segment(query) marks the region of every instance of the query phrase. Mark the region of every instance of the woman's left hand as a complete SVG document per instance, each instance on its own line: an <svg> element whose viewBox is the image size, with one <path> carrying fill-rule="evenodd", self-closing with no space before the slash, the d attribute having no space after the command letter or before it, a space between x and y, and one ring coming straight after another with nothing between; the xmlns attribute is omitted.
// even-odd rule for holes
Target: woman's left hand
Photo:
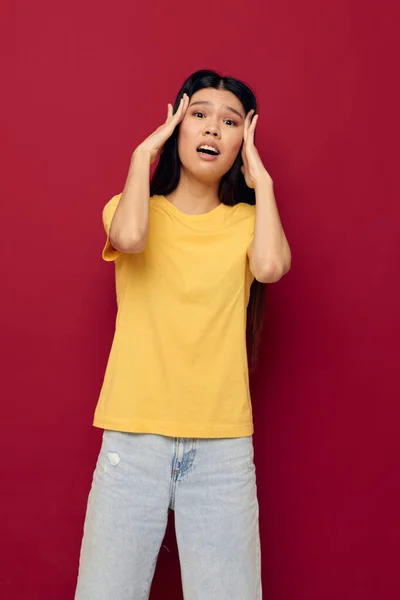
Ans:
<svg viewBox="0 0 400 600"><path fill-rule="evenodd" d="M273 181L264 166L260 156L254 144L254 134L259 115L257 114L252 118L255 111L253 109L249 111L246 117L244 125L244 138L242 150L242 156L243 164L241 169L248 187L255 189L259 180L266 179Z"/></svg>

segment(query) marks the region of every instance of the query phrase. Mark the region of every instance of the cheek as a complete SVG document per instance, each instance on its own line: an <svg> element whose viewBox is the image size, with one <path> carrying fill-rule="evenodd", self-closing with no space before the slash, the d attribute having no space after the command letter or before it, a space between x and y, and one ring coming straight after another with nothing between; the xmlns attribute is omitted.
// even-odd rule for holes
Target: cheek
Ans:
<svg viewBox="0 0 400 600"><path fill-rule="evenodd" d="M243 139L243 134L240 135L237 135L233 137L230 141L228 146L229 150L227 153L227 159L229 154L229 161L233 164L241 148Z"/></svg>
<svg viewBox="0 0 400 600"><path fill-rule="evenodd" d="M235 154L237 155L242 145L243 139L243 130L242 128L237 132L237 136L236 134L232 143L232 146L234 149Z"/></svg>
<svg viewBox="0 0 400 600"><path fill-rule="evenodd" d="M187 122L183 121L180 127L178 137L178 148L179 154L186 154L192 146L193 142L193 135L189 126L188 128Z"/></svg>

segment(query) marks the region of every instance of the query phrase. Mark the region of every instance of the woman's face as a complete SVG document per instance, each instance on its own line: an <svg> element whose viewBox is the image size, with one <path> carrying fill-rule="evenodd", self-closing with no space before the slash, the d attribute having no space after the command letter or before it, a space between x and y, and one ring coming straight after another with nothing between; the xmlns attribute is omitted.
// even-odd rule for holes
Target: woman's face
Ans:
<svg viewBox="0 0 400 600"><path fill-rule="evenodd" d="M240 150L243 139L245 112L244 108L239 99L232 92L210 88L204 88L195 93L190 99L190 103L180 126L178 138L178 151L181 163L184 169L200 180L206 182L214 182L220 180L225 173L231 168ZM202 146L206 147L201 151Z"/></svg>

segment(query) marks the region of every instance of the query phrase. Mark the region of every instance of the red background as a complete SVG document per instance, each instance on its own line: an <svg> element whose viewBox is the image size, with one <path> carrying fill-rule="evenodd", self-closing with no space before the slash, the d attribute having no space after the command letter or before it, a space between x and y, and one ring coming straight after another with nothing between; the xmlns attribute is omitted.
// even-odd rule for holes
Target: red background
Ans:
<svg viewBox="0 0 400 600"><path fill-rule="evenodd" d="M99 258L104 239L100 210L111 196L122 191L133 149L166 118L166 108L187 76L197 68L213 68L246 80L254 87L260 102L257 144L275 183L278 205L293 254L292 270L280 283L268 286L267 319L260 368L252 381L261 532L264 597L270 600L394 600L400 597L399 363L399 255L398 132L394 117L400 103L391 83L396 77L396 19L387 6L341 0L333 2L284 0L253 5L203 2L153 3L41 2L16 1L2 4L1 56L6 59L3 71L1 239L1 380L2 384L0 597L4 600L70 600L73 596L86 499L102 433L90 427L112 338L115 314L113 268ZM178 557L171 519L155 575L151 599L181 598Z"/></svg>

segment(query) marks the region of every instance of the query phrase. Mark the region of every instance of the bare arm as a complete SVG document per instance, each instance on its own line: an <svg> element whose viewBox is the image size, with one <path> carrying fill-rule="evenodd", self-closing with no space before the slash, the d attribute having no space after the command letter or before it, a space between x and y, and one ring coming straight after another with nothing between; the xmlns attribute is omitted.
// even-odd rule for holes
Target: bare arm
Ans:
<svg viewBox="0 0 400 600"><path fill-rule="evenodd" d="M242 170L247 185L255 190L256 202L256 211L254 231L254 238L248 250L250 269L256 280L262 283L271 283L279 281L291 268L291 251L283 229L275 199L272 179L263 164L257 149L254 144L254 132L258 119L258 115L253 116L254 110L250 110L246 117L244 132L244 140L242 152L243 164Z"/></svg>
<svg viewBox="0 0 400 600"><path fill-rule="evenodd" d="M130 166L125 186L111 224L110 233L110 240L113 247L123 253L135 253L142 252L145 247L147 239L149 224L149 206L150 186L149 182L150 170L150 155L144 151L139 146L132 155Z"/></svg>
<svg viewBox="0 0 400 600"><path fill-rule="evenodd" d="M256 200L256 213L254 234L254 238L249 251L250 268L256 279L264 283L272 283L277 281L290 270L291 262L291 251L281 223L275 199L272 180L266 175L257 180L255 188Z"/></svg>
<svg viewBox="0 0 400 600"><path fill-rule="evenodd" d="M181 99L177 109L174 115L172 105L168 104L167 120L138 146L132 156L126 183L112 221L109 235L112 246L117 250L123 253L138 253L143 251L146 245L149 228L150 166L159 156L164 145L184 116L189 103L189 98L185 93Z"/></svg>

